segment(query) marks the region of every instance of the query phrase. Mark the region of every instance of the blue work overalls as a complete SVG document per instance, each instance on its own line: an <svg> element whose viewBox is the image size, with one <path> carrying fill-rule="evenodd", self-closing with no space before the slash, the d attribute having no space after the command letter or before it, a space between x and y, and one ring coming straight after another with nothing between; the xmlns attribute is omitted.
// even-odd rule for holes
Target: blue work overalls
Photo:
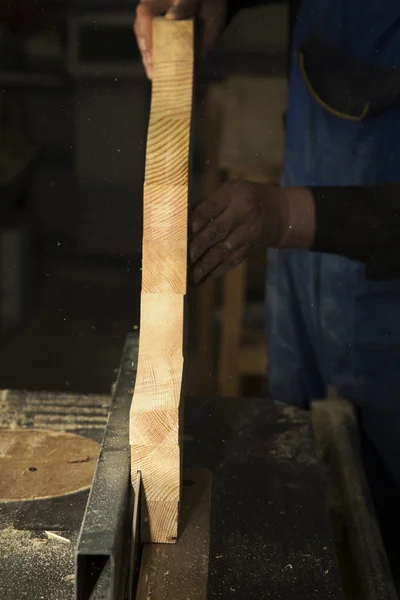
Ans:
<svg viewBox="0 0 400 600"><path fill-rule="evenodd" d="M365 433L400 485L400 281L366 281L362 265L339 256L316 254L306 251L273 251L269 253L267 292L267 342L270 361L269 374L270 395L275 398L304 408L312 399L325 397L327 386L334 386L339 395L352 401L361 411ZM400 74L400 1L394 0L302 0L294 33L283 184L291 186L358 185L400 181L400 102L381 94L370 111L370 95L380 87L379 78L386 68ZM335 50L357 60L377 78L378 84L362 89L369 77L340 73L341 60L332 59ZM324 68L324 43L329 45ZM304 51L308 57L309 73L304 63ZM333 63L335 72L330 80L330 67ZM343 99L343 89L348 97Z"/></svg>

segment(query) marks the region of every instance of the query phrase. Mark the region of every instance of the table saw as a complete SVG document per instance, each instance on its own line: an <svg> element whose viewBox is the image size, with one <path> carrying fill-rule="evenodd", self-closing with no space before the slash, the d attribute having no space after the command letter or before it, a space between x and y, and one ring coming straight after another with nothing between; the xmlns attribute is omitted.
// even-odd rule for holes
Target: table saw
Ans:
<svg viewBox="0 0 400 600"><path fill-rule="evenodd" d="M258 598L309 600L322 598L340 600L344 599L338 557L324 491L323 471L318 461L309 413L261 399L186 397L183 493L179 541L174 545L152 544L141 545L138 535L134 536L135 500L131 492L128 417L135 376L138 347L138 334L128 336L112 397L3 391L0 403L0 427L11 429L44 428L69 431L103 442L91 490L54 498L0 504L0 597L5 600L28 598L32 600L124 600L130 592L136 600ZM356 520L350 507L351 535L358 545L357 568L364 571L366 587L357 598L383 600L395 598L385 556L368 507L359 489L355 501L349 492L348 504L356 506ZM347 477L358 480L351 470L352 459L346 454ZM333 442L330 454L336 454Z"/></svg>

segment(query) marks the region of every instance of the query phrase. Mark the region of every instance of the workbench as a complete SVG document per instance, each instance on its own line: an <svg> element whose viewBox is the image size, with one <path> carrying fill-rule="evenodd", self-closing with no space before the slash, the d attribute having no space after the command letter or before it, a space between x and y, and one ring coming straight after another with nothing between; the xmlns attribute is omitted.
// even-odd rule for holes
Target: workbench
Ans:
<svg viewBox="0 0 400 600"><path fill-rule="evenodd" d="M310 414L264 399L190 398L185 403L184 468L211 472L212 480L207 596L208 600L227 599L273 598L282 600L343 599L335 547L324 494L321 467L317 460ZM9 600L20 600L26 596L30 600L72 600L74 596L75 547L85 510L88 491L67 497L37 502L33 501L0 505L0 597ZM111 397L3 391L0 398L0 427L35 427L67 430L101 440L111 401ZM131 399L137 351L137 335L128 338L119 376L119 395ZM186 594L182 598L191 598L190 569L194 570L197 560L195 555L185 564L175 565L190 577L182 584ZM47 538L43 531L54 532L71 543ZM168 585L168 572L155 574ZM174 554L179 543L167 547ZM164 596L180 600L172 594Z"/></svg>

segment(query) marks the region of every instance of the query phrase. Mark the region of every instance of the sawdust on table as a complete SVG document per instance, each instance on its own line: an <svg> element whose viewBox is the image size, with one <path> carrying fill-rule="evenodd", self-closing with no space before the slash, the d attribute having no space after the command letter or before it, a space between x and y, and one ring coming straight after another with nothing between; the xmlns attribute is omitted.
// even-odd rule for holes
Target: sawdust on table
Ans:
<svg viewBox="0 0 400 600"><path fill-rule="evenodd" d="M95 396L64 393L34 392L25 391L21 392L13 390L0 390L0 429L17 429L26 428L45 429L49 428L59 431L75 431L85 429L103 431L106 424L110 405L110 396L100 395Z"/></svg>
<svg viewBox="0 0 400 600"><path fill-rule="evenodd" d="M0 539L1 559L14 558L19 555L27 556L32 561L37 554L43 564L51 557L57 556L69 552L69 545L64 542L49 538L44 531L40 532L35 532L15 529L11 524L7 527L0 530ZM51 532L56 536L59 534L61 538L67 539L65 532Z"/></svg>
<svg viewBox="0 0 400 600"><path fill-rule="evenodd" d="M67 532L52 532L68 539L70 543L59 541L56 537L50 540L44 531L36 532L15 529L11 524L5 528L0 530L0 538L1 560L0 570L8 573L7 577L0 578L0 596L6 598L12 593L12 598L39 598L63 600L72 600L75 578L74 571L74 550L76 543L76 534L72 537ZM50 597L42 596L41 591L43 587L50 589L56 588L55 594Z"/></svg>
<svg viewBox="0 0 400 600"><path fill-rule="evenodd" d="M311 465L317 463L317 457L311 446L312 442L312 437L310 434L310 422L298 408L290 406L286 406L280 410L280 415L277 420L277 423L291 424L291 428L285 428L284 432L273 435L270 444L269 454L275 457L278 462L287 462L295 460L296 462L307 465Z"/></svg>

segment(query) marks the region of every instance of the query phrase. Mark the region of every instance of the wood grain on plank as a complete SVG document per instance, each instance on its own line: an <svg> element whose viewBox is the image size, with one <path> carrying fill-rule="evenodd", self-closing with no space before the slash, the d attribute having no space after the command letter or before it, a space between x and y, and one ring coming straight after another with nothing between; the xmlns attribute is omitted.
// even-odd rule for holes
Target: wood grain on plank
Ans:
<svg viewBox="0 0 400 600"><path fill-rule="evenodd" d="M143 541L171 543L177 540L181 484L181 444L184 308L184 299L186 291L187 254L188 182L190 131L192 104L193 62L193 22L155 19L153 27L153 81L151 109L147 144L144 195L143 251L140 336L138 367L130 417L130 441L132 452L132 481L136 480L137 470L142 472L142 511L145 515L141 528Z"/></svg>

